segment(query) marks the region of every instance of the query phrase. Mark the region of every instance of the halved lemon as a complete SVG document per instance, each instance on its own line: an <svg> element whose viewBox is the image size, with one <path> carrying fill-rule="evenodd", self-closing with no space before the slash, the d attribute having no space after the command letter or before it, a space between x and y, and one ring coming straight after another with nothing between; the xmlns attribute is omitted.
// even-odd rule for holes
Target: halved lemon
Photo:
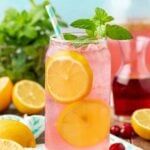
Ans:
<svg viewBox="0 0 150 150"><path fill-rule="evenodd" d="M46 67L46 87L48 90L51 96L56 100L60 102L70 102L81 99L83 97L87 95L91 89L92 86L93 74L88 62L85 57L80 54L76 52L70 51L61 51L57 53L52 57L48 59L47 58Z"/></svg>
<svg viewBox="0 0 150 150"><path fill-rule="evenodd" d="M3 150L24 150L24 148L20 145L17 143L13 141L4 139L0 139L0 149Z"/></svg>
<svg viewBox="0 0 150 150"><path fill-rule="evenodd" d="M24 80L17 82L14 87L13 92L13 102L17 109L22 113L32 114L40 112L44 107L45 105L45 92L43 87L39 84L33 81L27 80Z"/></svg>
<svg viewBox="0 0 150 150"><path fill-rule="evenodd" d="M150 140L150 109L140 109L136 111L135 111L132 116L131 121L133 127L136 133L140 136L145 139Z"/></svg>
<svg viewBox="0 0 150 150"><path fill-rule="evenodd" d="M0 120L0 139L5 139L14 141L18 143L24 147L35 147L36 143L35 144L35 139L32 133L28 127L22 123L18 122L19 121L9 120Z"/></svg>
<svg viewBox="0 0 150 150"><path fill-rule="evenodd" d="M11 102L12 98L12 94L13 84L9 77L1 77L0 80L0 111L2 111L6 109L9 105Z"/></svg>
<svg viewBox="0 0 150 150"><path fill-rule="evenodd" d="M79 147L83 147L92 146L101 142L106 138L109 136L110 120L110 109L108 105L106 104L101 100L85 100L83 101L79 101L69 105L61 112L56 124L57 129L62 138L70 144Z"/></svg>

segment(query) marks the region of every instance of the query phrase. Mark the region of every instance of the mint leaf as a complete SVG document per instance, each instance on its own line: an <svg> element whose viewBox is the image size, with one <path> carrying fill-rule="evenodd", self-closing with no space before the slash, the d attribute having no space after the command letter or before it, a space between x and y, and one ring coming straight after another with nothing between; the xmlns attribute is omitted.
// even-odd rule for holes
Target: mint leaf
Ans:
<svg viewBox="0 0 150 150"><path fill-rule="evenodd" d="M64 39L67 40L73 40L77 39L77 36L70 33L64 33Z"/></svg>
<svg viewBox="0 0 150 150"><path fill-rule="evenodd" d="M37 32L33 26L27 25L28 26L24 27L23 31L20 31L19 35L20 37L19 38L23 36L25 36L30 39L33 39L37 37Z"/></svg>
<svg viewBox="0 0 150 150"><path fill-rule="evenodd" d="M97 39L98 38L106 37L106 26L104 25L100 25L102 26L98 26L96 32Z"/></svg>
<svg viewBox="0 0 150 150"><path fill-rule="evenodd" d="M91 30L95 30L96 28L96 27L93 21L89 19L80 19L78 20L77 20L71 23L71 26L77 28Z"/></svg>
<svg viewBox="0 0 150 150"><path fill-rule="evenodd" d="M78 47L89 44L90 42L91 44L91 41L95 40L93 39L88 36L81 36L77 37L73 42L73 45L76 47Z"/></svg>
<svg viewBox="0 0 150 150"><path fill-rule="evenodd" d="M101 8L96 8L95 13L94 20L99 22L100 24L104 24L113 20L115 19L111 16L109 16L105 10Z"/></svg>
<svg viewBox="0 0 150 150"><path fill-rule="evenodd" d="M95 37L96 39L95 35L95 31L87 30L86 31L86 32L88 36L89 37L93 37L94 38Z"/></svg>
<svg viewBox="0 0 150 150"><path fill-rule="evenodd" d="M84 38L87 40L92 39L94 40L102 38L106 38L108 37L112 39L123 40L132 39L132 36L130 32L126 29L120 26L116 25L110 25L109 23L115 19L104 10L105 9L100 8L96 8L94 17L91 18L93 19L79 19L70 24L72 25L71 26L76 28L85 29L87 38ZM79 40L78 37L77 39Z"/></svg>
<svg viewBox="0 0 150 150"><path fill-rule="evenodd" d="M117 40L123 40L132 39L133 38L131 33L126 29L118 25L107 25L106 28L106 34L109 38Z"/></svg>

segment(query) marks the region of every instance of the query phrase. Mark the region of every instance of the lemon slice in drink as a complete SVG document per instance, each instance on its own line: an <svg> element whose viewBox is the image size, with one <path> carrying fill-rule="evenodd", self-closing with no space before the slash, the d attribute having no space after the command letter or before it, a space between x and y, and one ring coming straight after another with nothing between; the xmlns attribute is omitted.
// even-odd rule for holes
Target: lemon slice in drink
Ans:
<svg viewBox="0 0 150 150"><path fill-rule="evenodd" d="M136 133L140 136L145 139L150 140L150 109L140 109L136 111L133 113L131 120L132 124L132 125Z"/></svg>
<svg viewBox="0 0 150 150"><path fill-rule="evenodd" d="M17 82L14 87L13 92L13 102L17 109L22 113L32 114L40 112L44 107L45 105L45 95L44 88L39 84L33 81L27 80L24 80Z"/></svg>
<svg viewBox="0 0 150 150"><path fill-rule="evenodd" d="M60 102L69 102L73 101L78 100L87 95L91 89L92 85L92 81L93 77L92 71L85 57L80 54L76 52L70 51L59 51L61 52L57 52L54 56L47 60L46 65L46 86L51 96L56 100Z"/></svg>
<svg viewBox="0 0 150 150"><path fill-rule="evenodd" d="M106 104L101 100L83 100L85 101L81 101L75 102L69 105L61 112L59 117L57 123L56 122L57 129L62 138L70 144L79 147L83 147L92 146L101 142L106 138L107 138L109 134L110 122L110 110L108 105Z"/></svg>
<svg viewBox="0 0 150 150"><path fill-rule="evenodd" d="M0 139L0 149L3 150L24 150L24 148L22 146L15 142L10 140Z"/></svg>

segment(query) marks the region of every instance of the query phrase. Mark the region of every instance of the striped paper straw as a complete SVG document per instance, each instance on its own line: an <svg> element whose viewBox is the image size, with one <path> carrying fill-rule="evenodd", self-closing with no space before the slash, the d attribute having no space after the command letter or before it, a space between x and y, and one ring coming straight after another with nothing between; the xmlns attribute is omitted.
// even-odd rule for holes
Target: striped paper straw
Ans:
<svg viewBox="0 0 150 150"><path fill-rule="evenodd" d="M61 30L56 18L55 11L52 5L50 4L46 6L46 9L51 21L52 25L54 29L54 31L56 35L57 38L62 39L63 39L63 34L62 36Z"/></svg>

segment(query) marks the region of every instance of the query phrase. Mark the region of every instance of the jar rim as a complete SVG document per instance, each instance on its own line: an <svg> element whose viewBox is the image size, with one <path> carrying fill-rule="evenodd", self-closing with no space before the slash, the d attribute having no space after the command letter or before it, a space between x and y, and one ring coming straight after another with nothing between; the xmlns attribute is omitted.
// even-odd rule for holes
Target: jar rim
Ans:
<svg viewBox="0 0 150 150"><path fill-rule="evenodd" d="M71 40L61 39L55 36L57 35L53 34L54 35L50 36L50 40L58 43L64 43L79 44L83 44L81 43L86 44L92 44L105 43L107 39L106 38L98 39L94 40L92 39L88 41L86 41L80 42L80 40L76 41L78 40ZM79 32L81 31L77 32L70 32L73 33L73 34L78 36L85 35L85 33L83 32ZM65 33L71 33L69 32L62 32Z"/></svg>

